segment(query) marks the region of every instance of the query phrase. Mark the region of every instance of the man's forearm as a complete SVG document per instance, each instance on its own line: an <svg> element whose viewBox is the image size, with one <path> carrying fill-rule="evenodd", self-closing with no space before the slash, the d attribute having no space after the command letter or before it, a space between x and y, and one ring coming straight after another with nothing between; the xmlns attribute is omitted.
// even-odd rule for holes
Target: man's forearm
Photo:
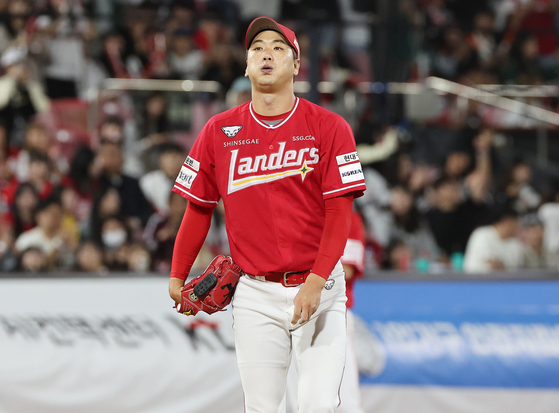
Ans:
<svg viewBox="0 0 559 413"><path fill-rule="evenodd" d="M323 231L317 256L311 272L327 279L333 270L336 264L342 255L345 247L351 226L353 199L351 193L343 196L325 200L325 221Z"/></svg>
<svg viewBox="0 0 559 413"><path fill-rule="evenodd" d="M175 240L171 270L171 278L186 279L195 260L204 242L210 228L213 209L201 207L189 202Z"/></svg>

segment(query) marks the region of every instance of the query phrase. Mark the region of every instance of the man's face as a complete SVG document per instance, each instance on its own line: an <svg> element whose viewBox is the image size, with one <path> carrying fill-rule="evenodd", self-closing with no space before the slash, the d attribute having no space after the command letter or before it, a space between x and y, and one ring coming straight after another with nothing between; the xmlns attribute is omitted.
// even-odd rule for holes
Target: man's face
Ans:
<svg viewBox="0 0 559 413"><path fill-rule="evenodd" d="M503 225L502 226L504 229L504 237L505 239L512 238L516 237L518 230L519 225L519 221L518 217L508 217L503 220L502 221Z"/></svg>
<svg viewBox="0 0 559 413"><path fill-rule="evenodd" d="M255 85L265 89L273 89L279 86L282 86L293 81L293 77L298 74L300 64L299 60L294 59L293 53L291 48L282 35L269 29L258 34L254 39L251 44L247 54L247 68L245 73L250 79L254 87Z"/></svg>
<svg viewBox="0 0 559 413"><path fill-rule="evenodd" d="M51 204L46 208L40 211L37 215L37 220L38 226L46 230L53 231L58 230L61 224L62 220L62 210L60 206L56 204Z"/></svg>
<svg viewBox="0 0 559 413"><path fill-rule="evenodd" d="M544 226L540 224L536 224L534 225L527 226L522 229L523 237L525 244L533 248L540 248L543 244L544 232Z"/></svg>
<svg viewBox="0 0 559 413"><path fill-rule="evenodd" d="M110 143L106 143L101 146L99 153L103 160L103 166L105 171L110 174L118 174L122 171L123 159L122 148L118 145Z"/></svg>

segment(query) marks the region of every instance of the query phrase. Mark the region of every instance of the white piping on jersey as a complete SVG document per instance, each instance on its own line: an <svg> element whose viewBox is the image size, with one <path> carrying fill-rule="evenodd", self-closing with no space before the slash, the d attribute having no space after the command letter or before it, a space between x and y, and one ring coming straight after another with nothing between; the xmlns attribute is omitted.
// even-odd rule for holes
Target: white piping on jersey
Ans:
<svg viewBox="0 0 559 413"><path fill-rule="evenodd" d="M259 120L256 116L253 111L252 105L252 101L250 102L249 107L250 112L255 121L262 126L268 129L275 129L281 126L286 123L295 112L298 106L299 102L299 98L297 97L296 96L296 101L294 106L290 114L281 122L275 125L271 126L264 123Z"/></svg>
<svg viewBox="0 0 559 413"><path fill-rule="evenodd" d="M195 196L187 191L181 188L176 185L173 187L192 197L200 202L217 204L219 202L215 201L212 201L204 200Z"/></svg>
<svg viewBox="0 0 559 413"><path fill-rule="evenodd" d="M341 191L342 191L356 187L358 187L364 185L364 183L359 183L361 184L356 184L351 186L345 187L338 189L330 191L323 193L323 195L326 195Z"/></svg>

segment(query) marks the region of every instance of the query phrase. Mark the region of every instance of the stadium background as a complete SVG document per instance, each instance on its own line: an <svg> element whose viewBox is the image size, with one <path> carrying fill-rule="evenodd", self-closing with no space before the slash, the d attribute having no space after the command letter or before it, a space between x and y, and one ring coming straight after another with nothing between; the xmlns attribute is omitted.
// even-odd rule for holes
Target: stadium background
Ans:
<svg viewBox="0 0 559 413"><path fill-rule="evenodd" d="M295 29L302 49L302 70L295 83L296 93L343 115L353 128L369 191L354 205L363 218L367 238L365 279L356 284L356 314L362 319L360 361L364 401L367 411L492 412L557 412L558 335L559 201L558 81L559 77L559 2L552 0L440 0L206 1L0 0L0 402L0 411L86 411L128 411L237 412L242 399L230 346L227 315L194 323L175 316L165 294L173 243L185 206L183 198L169 195L174 177L203 124L213 115L249 98L250 85L244 77L243 35L250 19L264 13ZM482 260L468 243L475 229L499 226L503 217L513 217L512 233L503 244L503 258L483 267L463 264ZM219 207L194 272L200 272L214 255L228 252L222 216ZM220 368L230 372L213 395L207 389Z"/></svg>

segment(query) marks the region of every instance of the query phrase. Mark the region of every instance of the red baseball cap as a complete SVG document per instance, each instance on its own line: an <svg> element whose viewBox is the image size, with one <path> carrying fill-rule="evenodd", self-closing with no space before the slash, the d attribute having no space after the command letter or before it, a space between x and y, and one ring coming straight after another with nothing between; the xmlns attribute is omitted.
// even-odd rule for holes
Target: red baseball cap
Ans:
<svg viewBox="0 0 559 413"><path fill-rule="evenodd" d="M286 39L291 47L296 50L297 59L300 59L300 48L294 32L286 27L278 23L270 17L262 16L254 19L250 24L247 30L246 37L246 49L248 50L254 38L261 32L267 30L273 30L283 35Z"/></svg>

